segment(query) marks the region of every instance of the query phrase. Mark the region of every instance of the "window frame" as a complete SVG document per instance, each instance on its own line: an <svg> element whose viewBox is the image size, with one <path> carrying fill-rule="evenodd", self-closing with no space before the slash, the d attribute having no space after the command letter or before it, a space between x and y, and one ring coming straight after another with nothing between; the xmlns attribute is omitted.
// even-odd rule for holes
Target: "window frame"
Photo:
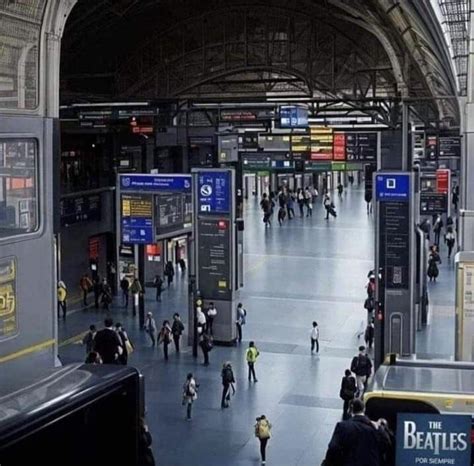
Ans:
<svg viewBox="0 0 474 466"><path fill-rule="evenodd" d="M8 243L14 243L20 241L29 240L43 236L44 230L44 218L43 214L44 196L44 192L43 179L42 175L44 168L42 153L42 146L37 134L28 133L16 134L0 133L0 144L7 142L32 142L35 146L35 172L34 181L35 183L34 190L36 201L36 211L37 219L34 231L20 233L12 235L0 236L0 245Z"/></svg>

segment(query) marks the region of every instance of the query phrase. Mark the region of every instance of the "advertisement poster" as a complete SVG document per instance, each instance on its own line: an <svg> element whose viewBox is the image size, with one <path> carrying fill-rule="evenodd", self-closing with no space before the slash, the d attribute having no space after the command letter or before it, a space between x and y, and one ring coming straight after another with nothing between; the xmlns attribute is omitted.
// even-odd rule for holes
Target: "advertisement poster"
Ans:
<svg viewBox="0 0 474 466"><path fill-rule="evenodd" d="M471 466L471 415L411 414L404 413L397 416L396 451L396 466L439 465L462 466Z"/></svg>

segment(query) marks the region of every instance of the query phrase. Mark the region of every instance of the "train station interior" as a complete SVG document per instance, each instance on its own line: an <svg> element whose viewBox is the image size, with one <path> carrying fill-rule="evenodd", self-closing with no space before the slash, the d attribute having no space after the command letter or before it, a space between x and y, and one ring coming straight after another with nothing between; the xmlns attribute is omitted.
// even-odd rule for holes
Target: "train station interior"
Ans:
<svg viewBox="0 0 474 466"><path fill-rule="evenodd" d="M468 0L19 0L0 0L0 466L43 465L212 466L216 465L355 466L438 464L474 465L474 162L474 76L473 5ZM410 442L414 435L452 439L441 444ZM342 436L364 417L366 430Z"/></svg>

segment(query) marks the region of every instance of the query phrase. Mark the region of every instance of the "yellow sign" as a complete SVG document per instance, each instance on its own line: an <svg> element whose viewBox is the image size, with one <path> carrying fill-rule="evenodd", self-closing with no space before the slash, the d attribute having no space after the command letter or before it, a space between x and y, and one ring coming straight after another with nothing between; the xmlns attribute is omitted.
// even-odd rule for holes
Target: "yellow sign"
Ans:
<svg viewBox="0 0 474 466"><path fill-rule="evenodd" d="M4 259L0 259L0 339L8 337L16 334L18 330L17 311L16 288L16 263L14 258L8 258Z"/></svg>

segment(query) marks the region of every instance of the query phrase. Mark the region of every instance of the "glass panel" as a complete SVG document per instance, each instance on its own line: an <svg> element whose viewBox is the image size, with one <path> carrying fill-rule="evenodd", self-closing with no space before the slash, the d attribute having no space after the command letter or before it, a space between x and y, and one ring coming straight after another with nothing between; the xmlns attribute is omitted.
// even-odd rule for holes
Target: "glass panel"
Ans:
<svg viewBox="0 0 474 466"><path fill-rule="evenodd" d="M38 95L39 41L42 18L46 0L33 0L26 2L13 2L9 0L0 0L0 109L33 109L37 107L38 101Z"/></svg>
<svg viewBox="0 0 474 466"><path fill-rule="evenodd" d="M30 139L19 140L9 139L0 141L0 238L4 238L36 231L39 225L38 218L37 159L37 145L35 140Z"/></svg>

